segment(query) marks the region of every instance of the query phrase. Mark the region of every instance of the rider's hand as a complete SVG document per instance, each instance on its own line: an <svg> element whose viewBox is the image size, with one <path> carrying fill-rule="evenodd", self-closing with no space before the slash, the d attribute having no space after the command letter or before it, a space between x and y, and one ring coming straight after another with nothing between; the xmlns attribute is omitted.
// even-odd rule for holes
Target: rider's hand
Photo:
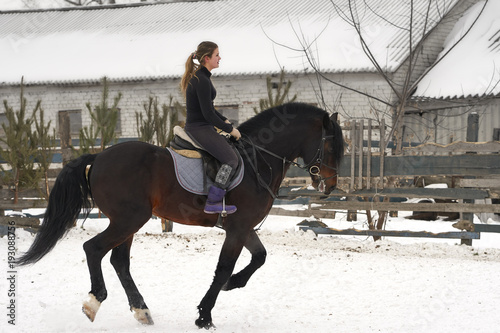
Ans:
<svg viewBox="0 0 500 333"><path fill-rule="evenodd" d="M233 129L230 134L233 137L237 140L239 140L241 138L241 134L237 128L233 128Z"/></svg>

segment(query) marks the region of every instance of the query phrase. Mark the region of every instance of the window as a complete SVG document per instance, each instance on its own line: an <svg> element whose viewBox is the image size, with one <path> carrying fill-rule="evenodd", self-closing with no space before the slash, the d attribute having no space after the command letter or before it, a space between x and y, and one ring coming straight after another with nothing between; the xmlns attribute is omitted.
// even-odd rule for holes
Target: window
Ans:
<svg viewBox="0 0 500 333"><path fill-rule="evenodd" d="M121 111L122 110L118 109L118 114L117 121L115 129L115 132L118 134L120 134L122 130L121 127Z"/></svg>
<svg viewBox="0 0 500 333"><path fill-rule="evenodd" d="M78 137L81 129L82 129L82 110L64 110L59 112L58 118L58 122L59 134L61 130L62 123L66 117L68 117L71 137ZM115 130L117 133L121 133L121 123L120 110L118 110L118 118Z"/></svg>
<svg viewBox="0 0 500 333"><path fill-rule="evenodd" d="M61 133L62 128L62 124L65 120L66 118L69 122L69 129L70 133L69 133L71 137L78 137L79 135L80 130L82 127L82 119L81 110L65 110L63 111L59 111L58 118L58 123L59 133Z"/></svg>
<svg viewBox="0 0 500 333"><path fill-rule="evenodd" d="M500 128L494 128L493 131L493 141L500 141Z"/></svg>
<svg viewBox="0 0 500 333"><path fill-rule="evenodd" d="M224 106L217 106L216 109L230 121L234 126L238 126L239 124L239 112L238 105L226 105Z"/></svg>

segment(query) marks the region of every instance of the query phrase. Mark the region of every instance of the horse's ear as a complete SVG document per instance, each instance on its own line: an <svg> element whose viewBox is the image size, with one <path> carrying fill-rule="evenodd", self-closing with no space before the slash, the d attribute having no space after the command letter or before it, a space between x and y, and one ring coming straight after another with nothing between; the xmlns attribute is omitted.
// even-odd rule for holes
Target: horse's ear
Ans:
<svg viewBox="0 0 500 333"><path fill-rule="evenodd" d="M332 127L332 122L335 122L336 124L338 117L338 113L336 112L331 115L332 116L325 115L323 122L324 128L329 129Z"/></svg>
<svg viewBox="0 0 500 333"><path fill-rule="evenodd" d="M323 128L328 129L330 129L332 125L331 124L330 118L327 113L326 115L325 113L325 115L323 119Z"/></svg>
<svg viewBox="0 0 500 333"><path fill-rule="evenodd" d="M334 112L330 117L330 120L334 122L338 122L338 112Z"/></svg>

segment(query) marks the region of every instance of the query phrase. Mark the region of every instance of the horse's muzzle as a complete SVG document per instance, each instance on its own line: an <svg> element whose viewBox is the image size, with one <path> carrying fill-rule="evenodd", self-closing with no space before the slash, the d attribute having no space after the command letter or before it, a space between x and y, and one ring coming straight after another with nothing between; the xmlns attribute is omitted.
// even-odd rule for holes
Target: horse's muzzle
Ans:
<svg viewBox="0 0 500 333"><path fill-rule="evenodd" d="M324 180L319 180L321 181L313 181L313 187L319 192L321 192L325 194L325 195L329 195L336 187L336 184L332 185L333 186L328 186Z"/></svg>

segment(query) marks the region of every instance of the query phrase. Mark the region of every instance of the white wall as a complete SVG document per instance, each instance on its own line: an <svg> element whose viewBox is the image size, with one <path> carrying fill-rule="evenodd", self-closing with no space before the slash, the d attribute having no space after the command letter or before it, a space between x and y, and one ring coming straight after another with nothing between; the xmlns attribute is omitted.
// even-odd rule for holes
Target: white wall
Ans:
<svg viewBox="0 0 500 333"><path fill-rule="evenodd" d="M315 75L290 74L286 77L293 82L289 97L297 93L297 101L309 103L315 103L321 106L319 94L320 86L327 109L331 112L338 111L341 115L342 119L375 117L375 113L371 112L376 104L378 108L384 109L385 107L371 101L367 98L356 93L339 87L327 81L318 84ZM34 107L37 100L41 99L47 119L52 120L52 124L57 130L57 115L59 111L70 110L82 110L82 126L90 125L90 119L85 103L90 102L93 106L101 102L102 84L94 84L37 85L25 87L25 96L28 101L28 113ZM185 103L178 87L180 79L161 79L163 80L126 82L121 83L111 82L109 86L109 104L117 93L121 92L123 96L119 104L121 111L121 137L137 137L135 113L144 111L143 104L148 101L149 96L157 96L160 103L169 104L169 96L173 96L175 100ZM266 77L262 75L242 76L231 77L214 75L213 81L217 91L216 106L233 105L238 105L240 122L254 116L254 107L259 107L259 99L267 97ZM380 96L389 95L388 86L374 73L360 73L358 74L327 74L330 79L344 83L366 92ZM20 86L0 86L1 99L6 101L17 110L19 106ZM277 76L273 81L279 81ZM2 107L1 112L6 112Z"/></svg>
<svg viewBox="0 0 500 333"><path fill-rule="evenodd" d="M455 101L454 105L460 107L450 107L450 103L440 101L424 103L420 103L420 108L434 110L429 112L417 112L407 115L405 119L405 141L412 142L416 145L420 143L429 142L439 143L445 145L455 141L466 141L467 126L468 116L472 113L477 113L479 116L479 123L478 142L485 142L492 141L495 128L500 129L500 99L476 99L474 100L459 100Z"/></svg>

